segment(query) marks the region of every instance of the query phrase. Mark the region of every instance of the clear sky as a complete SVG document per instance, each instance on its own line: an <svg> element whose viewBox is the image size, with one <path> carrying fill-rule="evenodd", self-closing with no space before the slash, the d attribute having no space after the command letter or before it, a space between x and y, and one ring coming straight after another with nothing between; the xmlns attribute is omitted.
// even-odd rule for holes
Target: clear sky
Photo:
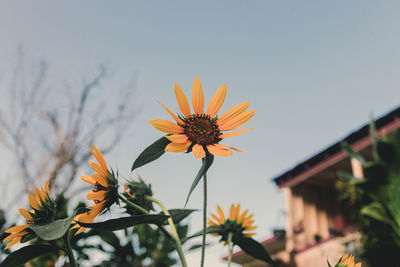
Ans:
<svg viewBox="0 0 400 267"><path fill-rule="evenodd" d="M135 133L106 158L127 178L133 159L148 145L162 135L146 122L155 118L170 119L156 101L160 100L174 111L178 111L173 90L174 82L178 82L189 97L193 80L197 76L201 79L207 104L217 87L228 83L228 94L222 111L246 100L251 102L250 108L256 110L256 115L246 126L257 126L255 130L225 142L246 151L229 158L217 158L209 173L209 210L215 211L217 203L226 208L234 201L255 213L258 240L267 237L273 227L284 226L283 198L270 179L332 143L366 122L371 111L378 116L399 105L400 93L400 1L394 1L213 1L104 1L98 0L72 1L1 1L0 6L0 68L5 69L14 56L18 45L22 45L30 58L45 58L53 68L70 74L77 78L90 76L100 62L109 65L121 80L137 74L138 99L143 106L143 110L133 126ZM167 154L158 161L139 169L138 173L152 184L157 197L172 209L182 207L188 190L201 163L191 155ZM226 250L218 244L208 251L206 266L226 266L219 260ZM202 191L200 186L193 194L188 207L201 209ZM192 232L201 229L201 212L192 217ZM198 266L199 252L188 255L189 266ZM111 95L113 84L104 90Z"/></svg>

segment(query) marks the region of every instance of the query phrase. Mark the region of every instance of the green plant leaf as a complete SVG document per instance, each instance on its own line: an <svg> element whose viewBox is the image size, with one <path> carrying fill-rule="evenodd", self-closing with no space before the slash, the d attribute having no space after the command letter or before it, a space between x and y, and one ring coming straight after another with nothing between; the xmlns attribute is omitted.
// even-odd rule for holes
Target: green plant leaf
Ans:
<svg viewBox="0 0 400 267"><path fill-rule="evenodd" d="M63 219L56 220L48 224L42 225L31 225L27 227L27 228L32 230L36 235L44 240L51 241L49 240L54 240L62 237L68 230L72 221L75 216L76 215L74 215Z"/></svg>
<svg viewBox="0 0 400 267"><path fill-rule="evenodd" d="M0 267L13 267L21 265L33 259L42 255L60 250L64 250L61 247L49 245L33 245L31 246L27 246L13 252L6 257L2 263L0 263Z"/></svg>
<svg viewBox="0 0 400 267"><path fill-rule="evenodd" d="M361 179L356 177L353 174L347 171L345 171L339 170L337 173L338 177L342 178L345 181L357 181Z"/></svg>
<svg viewBox="0 0 400 267"><path fill-rule="evenodd" d="M328 258L327 261L328 267L332 267L331 264L330 265Z"/></svg>
<svg viewBox="0 0 400 267"><path fill-rule="evenodd" d="M162 137L146 148L137 158L134 162L132 166L131 171L135 170L137 168L147 164L157 159L162 156L165 152L165 148L171 141L165 137Z"/></svg>
<svg viewBox="0 0 400 267"><path fill-rule="evenodd" d="M213 155L208 152L206 152L206 155L204 159L203 157L202 164L202 165L199 171L192 184L190 189L184 206L186 206L188 202L190 196L193 191L203 176L203 175L207 173L208 170L212 164L214 160L214 155Z"/></svg>
<svg viewBox="0 0 400 267"><path fill-rule="evenodd" d="M171 209L167 211L169 212L171 217L173 220L174 224L178 224L180 222L192 213L193 212L198 210L194 209ZM164 225L168 225L168 222L165 222ZM160 212L160 214L163 214L163 212Z"/></svg>
<svg viewBox="0 0 400 267"><path fill-rule="evenodd" d="M71 216L64 219L62 219L56 220L50 223L42 225L31 225L27 227L27 228L32 230L37 236L44 240L49 241L57 239L63 237L63 235L67 232L70 227L71 223L76 215L79 214L86 212L91 209L83 208L77 208Z"/></svg>
<svg viewBox="0 0 400 267"><path fill-rule="evenodd" d="M374 219L388 224L391 225L391 220L384 207L381 203L377 202L372 202L372 203L368 205L363 207L360 212L363 215L368 216Z"/></svg>
<svg viewBox="0 0 400 267"><path fill-rule="evenodd" d="M200 243L196 244L194 244L187 250L190 251L194 251L201 248L202 246L202 244ZM210 245L210 243L206 243L205 245L206 247Z"/></svg>
<svg viewBox="0 0 400 267"><path fill-rule="evenodd" d="M384 162L389 164L393 163L396 159L397 155L396 154L396 149L394 145L388 142L387 142L379 140L377 142L377 153L380 159Z"/></svg>
<svg viewBox="0 0 400 267"><path fill-rule="evenodd" d="M164 223L169 217L165 215L137 215L139 216L125 217L115 219L111 219L103 222L95 223L88 223L76 222L80 225L84 227L104 230L109 231L113 231L125 229L139 224L154 224L159 225Z"/></svg>
<svg viewBox="0 0 400 267"><path fill-rule="evenodd" d="M364 166L366 162L362 155L356 152L352 149L351 148L347 142L341 142L341 147L347 152L349 157L352 158L356 159Z"/></svg>
<svg viewBox="0 0 400 267"><path fill-rule="evenodd" d="M260 243L251 238L245 237L240 237L233 240L233 243L237 245L244 251L255 258L266 262L272 264L274 264L274 262L267 251L266 250Z"/></svg>

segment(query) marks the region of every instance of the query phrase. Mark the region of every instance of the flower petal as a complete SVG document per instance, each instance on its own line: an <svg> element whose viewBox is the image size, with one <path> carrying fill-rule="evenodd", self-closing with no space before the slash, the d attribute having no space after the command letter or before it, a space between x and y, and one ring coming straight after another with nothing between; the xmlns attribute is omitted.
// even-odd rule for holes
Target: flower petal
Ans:
<svg viewBox="0 0 400 267"><path fill-rule="evenodd" d="M203 113L204 103L204 97L202 88L200 80L197 76L194 80L192 90L192 102L193 108L195 113L200 115L201 114Z"/></svg>
<svg viewBox="0 0 400 267"><path fill-rule="evenodd" d="M83 181L88 183L94 186L95 186L96 182L91 176L81 176L80 179L83 180Z"/></svg>
<svg viewBox="0 0 400 267"><path fill-rule="evenodd" d="M27 221L31 221L32 220L32 216L31 215L27 210L23 209L19 209L19 211L22 217L23 216Z"/></svg>
<svg viewBox="0 0 400 267"><path fill-rule="evenodd" d="M223 145L218 143L213 145L215 146L222 149L230 149L234 150L238 152L244 152L244 151L231 146L225 145Z"/></svg>
<svg viewBox="0 0 400 267"><path fill-rule="evenodd" d="M11 227L5 230L6 233L10 233L19 232L23 231L28 225L29 224L25 224L23 225L19 225Z"/></svg>
<svg viewBox="0 0 400 267"><path fill-rule="evenodd" d="M88 161L88 162L95 172L105 177L109 176L108 175L108 171L103 169L100 165L91 160Z"/></svg>
<svg viewBox="0 0 400 267"><path fill-rule="evenodd" d="M218 125L220 130L223 131L228 131L233 130L239 127L245 123L253 117L255 113L255 110L250 110L245 112L221 124L218 123L219 120L217 120Z"/></svg>
<svg viewBox="0 0 400 267"><path fill-rule="evenodd" d="M188 136L184 135L186 134L181 134L179 135L172 135L164 136L168 139L173 142L178 143L187 143L188 139Z"/></svg>
<svg viewBox="0 0 400 267"><path fill-rule="evenodd" d="M81 213L79 217L80 218L74 217L77 218L77 221L87 223L92 223L95 218L95 217L99 215L103 209L104 205L104 203L100 203L94 205L92 210L82 214ZM84 227L80 227L80 229L74 234L77 235L82 232L87 228Z"/></svg>
<svg viewBox="0 0 400 267"><path fill-rule="evenodd" d="M220 216L220 219L221 217L224 222L225 220L225 215L223 211L219 205L217 205L217 210Z"/></svg>
<svg viewBox="0 0 400 267"><path fill-rule="evenodd" d="M16 238L12 240L12 241L8 243L6 247L3 249L5 250L13 246L19 242L21 242L19 241L23 238L21 237L16 237Z"/></svg>
<svg viewBox="0 0 400 267"><path fill-rule="evenodd" d="M184 122L178 117L170 110L164 105L160 102L158 103L162 105L162 106L170 115L178 124L184 125Z"/></svg>
<svg viewBox="0 0 400 267"><path fill-rule="evenodd" d="M217 147L213 145L208 145L207 148L208 151L212 154L216 156L229 156L233 155L233 152L229 150Z"/></svg>
<svg viewBox="0 0 400 267"><path fill-rule="evenodd" d="M239 216L237 221L239 222L237 223L242 223L244 221L245 217L248 212L248 209L247 209Z"/></svg>
<svg viewBox="0 0 400 267"><path fill-rule="evenodd" d="M240 104L239 104L225 112L222 116L218 118L217 122L222 124L224 122L229 120L242 113L249 107L250 103L250 102L247 101Z"/></svg>
<svg viewBox="0 0 400 267"><path fill-rule="evenodd" d="M152 126L160 131L171 134L179 134L184 132L184 129L180 126L170 121L162 119L153 119L155 120L150 120L149 122Z"/></svg>
<svg viewBox="0 0 400 267"><path fill-rule="evenodd" d="M218 89L210 101L206 114L212 117L219 111L223 104L227 93L227 86L226 84L218 88Z"/></svg>
<svg viewBox="0 0 400 267"><path fill-rule="evenodd" d="M236 215L236 209L233 203L230 208L230 211L229 220L235 220L236 218L235 213Z"/></svg>
<svg viewBox="0 0 400 267"><path fill-rule="evenodd" d="M204 158L205 156L205 152L202 146L198 144L195 144L192 149L192 151L193 155L197 158Z"/></svg>
<svg viewBox="0 0 400 267"><path fill-rule="evenodd" d="M93 180L94 180L104 187L106 188L110 187L109 186L107 179L104 175L96 173L91 176Z"/></svg>
<svg viewBox="0 0 400 267"><path fill-rule="evenodd" d="M105 199L105 195L106 191L100 190L102 191L96 191L98 192L91 191L87 194L87 198L88 200L92 200L101 201Z"/></svg>
<svg viewBox="0 0 400 267"><path fill-rule="evenodd" d="M180 152L184 152L188 149L191 144L190 140L185 143L179 143L173 142L169 144L165 147L165 151L170 152L178 153Z"/></svg>
<svg viewBox="0 0 400 267"><path fill-rule="evenodd" d="M28 194L28 198L30 206L34 209L38 210L39 209L39 205L35 196L31 194Z"/></svg>
<svg viewBox="0 0 400 267"><path fill-rule="evenodd" d="M50 195L49 186L49 185L48 181L45 181L45 191L47 195Z"/></svg>
<svg viewBox="0 0 400 267"><path fill-rule="evenodd" d="M249 128L248 128L232 132L220 135L217 137L223 139L223 138L227 138L237 136L242 134L248 131L249 130L255 129L257 127L251 127Z"/></svg>
<svg viewBox="0 0 400 267"><path fill-rule="evenodd" d="M190 117L191 113L190 106L188 101L183 91L177 83L175 83L175 93L178 104L183 114L186 118Z"/></svg>
<svg viewBox="0 0 400 267"><path fill-rule="evenodd" d="M97 161L105 172L108 170L106 162L100 150L92 143L92 145L95 151L93 151L89 146L89 149L93 155L96 159Z"/></svg>
<svg viewBox="0 0 400 267"><path fill-rule="evenodd" d="M222 218L220 218L214 214L212 213L209 214L213 217L213 219L219 224L221 224L225 221L220 219Z"/></svg>

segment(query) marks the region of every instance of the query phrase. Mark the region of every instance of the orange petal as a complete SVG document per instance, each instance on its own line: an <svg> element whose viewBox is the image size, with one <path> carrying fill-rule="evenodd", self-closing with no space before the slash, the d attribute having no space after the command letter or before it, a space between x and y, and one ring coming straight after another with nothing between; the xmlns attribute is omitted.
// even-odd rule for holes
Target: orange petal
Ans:
<svg viewBox="0 0 400 267"><path fill-rule="evenodd" d="M105 177L109 176L108 175L108 171L103 169L100 165L91 160L88 161L90 165L96 173L103 175Z"/></svg>
<svg viewBox="0 0 400 267"><path fill-rule="evenodd" d="M230 208L230 212L229 219L231 220L235 220L236 218L235 214L236 210L235 206L234 205L233 203Z"/></svg>
<svg viewBox="0 0 400 267"><path fill-rule="evenodd" d="M186 143L188 141L188 137L184 134L179 134L181 135L174 135L164 136L168 139L173 142L178 143Z"/></svg>
<svg viewBox="0 0 400 267"><path fill-rule="evenodd" d="M2 242L8 242L13 239L17 237L22 237L26 235L27 234L29 233L27 231L23 231L21 232L17 232L8 236L2 240L4 241Z"/></svg>
<svg viewBox="0 0 400 267"><path fill-rule="evenodd" d="M244 221L245 217L248 212L248 209L246 210L239 216L237 221L239 222L237 223L242 223Z"/></svg>
<svg viewBox="0 0 400 267"><path fill-rule="evenodd" d="M107 166L106 162L100 150L92 143L92 145L95 151L93 151L89 146L89 149L94 157L95 157L98 162L104 171L107 172L108 169Z"/></svg>
<svg viewBox="0 0 400 267"><path fill-rule="evenodd" d="M21 237L16 237L16 238L12 240L12 241L8 243L6 247L3 249L5 250L13 246L19 242L21 242L19 241L23 238Z"/></svg>
<svg viewBox="0 0 400 267"><path fill-rule="evenodd" d="M223 145L218 143L213 145L215 146L222 149L231 149L239 152L243 152L243 150L238 149L231 146L225 145Z"/></svg>
<svg viewBox="0 0 400 267"><path fill-rule="evenodd" d="M198 144L195 144L192 149L192 151L193 155L197 158L204 158L205 156L205 152L202 146Z"/></svg>
<svg viewBox="0 0 400 267"><path fill-rule="evenodd" d="M210 214L213 218L218 224L222 224L224 221L220 218L215 215L216 214L211 213Z"/></svg>
<svg viewBox="0 0 400 267"><path fill-rule="evenodd" d="M233 118L242 113L249 107L250 103L250 102L247 101L240 104L239 104L225 112L222 116L218 118L217 122L220 123L222 123Z"/></svg>
<svg viewBox="0 0 400 267"><path fill-rule="evenodd" d="M35 196L39 205L40 205L41 201L42 201L42 197L41 197L42 195L39 189L37 188L35 188Z"/></svg>
<svg viewBox="0 0 400 267"><path fill-rule="evenodd" d="M207 111L207 116L208 114L211 118L212 117L219 111L223 104L227 93L227 85L225 84L218 89L210 101Z"/></svg>
<svg viewBox="0 0 400 267"><path fill-rule="evenodd" d="M35 196L31 194L28 194L28 198L30 206L34 209L38 210L39 208L39 206L37 200Z"/></svg>
<svg viewBox="0 0 400 267"><path fill-rule="evenodd" d="M178 124L184 125L185 123L177 116L170 110L160 102L159 102L162 106L171 116Z"/></svg>
<svg viewBox="0 0 400 267"><path fill-rule="evenodd" d="M220 216L220 219L221 217L224 222L225 220L225 215L223 211L219 205L217 205L217 210Z"/></svg>
<svg viewBox="0 0 400 267"><path fill-rule="evenodd" d="M200 80L197 76L194 80L192 90L192 103L194 111L197 114L201 114L203 113L204 103L204 97L202 88Z"/></svg>
<svg viewBox="0 0 400 267"><path fill-rule="evenodd" d="M180 134L184 132L184 129L180 126L170 121L162 119L153 119L155 120L150 120L149 122L152 126L160 131L171 134Z"/></svg>
<svg viewBox="0 0 400 267"><path fill-rule="evenodd" d="M29 224L23 224L25 225L20 225L11 227L5 230L6 233L10 233L19 232L25 229L28 225Z"/></svg>
<svg viewBox="0 0 400 267"><path fill-rule="evenodd" d="M47 195L50 195L49 189L49 185L48 181L45 181L45 191Z"/></svg>
<svg viewBox="0 0 400 267"><path fill-rule="evenodd" d="M93 180L94 180L104 187L106 188L110 187L109 186L107 179L104 175L100 174L98 174L96 173L91 176Z"/></svg>
<svg viewBox="0 0 400 267"><path fill-rule="evenodd" d="M208 220L208 225L213 226L217 226L218 224L211 220Z"/></svg>
<svg viewBox="0 0 400 267"><path fill-rule="evenodd" d="M178 153L180 152L184 152L188 149L191 144L190 140L185 143L179 143L173 142L169 144L165 147L165 151L170 152Z"/></svg>
<svg viewBox="0 0 400 267"><path fill-rule="evenodd" d="M88 183L94 186L95 186L96 182L91 176L81 176L80 179L83 180L83 181Z"/></svg>
<svg viewBox="0 0 400 267"><path fill-rule="evenodd" d="M19 209L20 214L28 221L31 221L32 219L32 217L28 211L24 209Z"/></svg>
<svg viewBox="0 0 400 267"><path fill-rule="evenodd" d="M227 138L237 136L242 134L248 131L249 130L255 129L255 127L251 127L249 128L248 128L232 132L224 134L218 136L218 138Z"/></svg>
<svg viewBox="0 0 400 267"><path fill-rule="evenodd" d="M183 91L177 83L175 83L175 93L178 104L183 114L186 118L190 117L191 113L189 103Z"/></svg>
<svg viewBox="0 0 400 267"><path fill-rule="evenodd" d="M222 131L228 131L233 130L239 127L245 123L253 117L255 113L255 110L250 110L245 112L231 119L226 121L221 124L218 123L218 119L217 121L219 128Z"/></svg>
<svg viewBox="0 0 400 267"><path fill-rule="evenodd" d="M214 145L208 145L207 148L208 151L212 154L216 156L229 156L233 155L233 152L229 150L217 147Z"/></svg>
<svg viewBox="0 0 400 267"><path fill-rule="evenodd" d="M250 227L246 227L246 231L250 231L258 228L258 226L248 226Z"/></svg>
<svg viewBox="0 0 400 267"><path fill-rule="evenodd" d="M90 200L92 200L101 201L105 199L105 195L106 191L101 191L93 192L95 191L90 191L87 195L87 199Z"/></svg>

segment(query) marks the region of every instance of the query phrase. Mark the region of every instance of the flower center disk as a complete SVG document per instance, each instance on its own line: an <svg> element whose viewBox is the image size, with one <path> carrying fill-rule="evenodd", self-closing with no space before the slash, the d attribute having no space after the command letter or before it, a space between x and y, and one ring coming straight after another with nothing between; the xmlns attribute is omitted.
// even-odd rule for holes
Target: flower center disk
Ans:
<svg viewBox="0 0 400 267"><path fill-rule="evenodd" d="M192 143L202 145L208 145L217 143L221 140L218 135L221 135L221 132L216 124L216 120L205 114L200 115L196 114L190 117L185 119L184 132Z"/></svg>

